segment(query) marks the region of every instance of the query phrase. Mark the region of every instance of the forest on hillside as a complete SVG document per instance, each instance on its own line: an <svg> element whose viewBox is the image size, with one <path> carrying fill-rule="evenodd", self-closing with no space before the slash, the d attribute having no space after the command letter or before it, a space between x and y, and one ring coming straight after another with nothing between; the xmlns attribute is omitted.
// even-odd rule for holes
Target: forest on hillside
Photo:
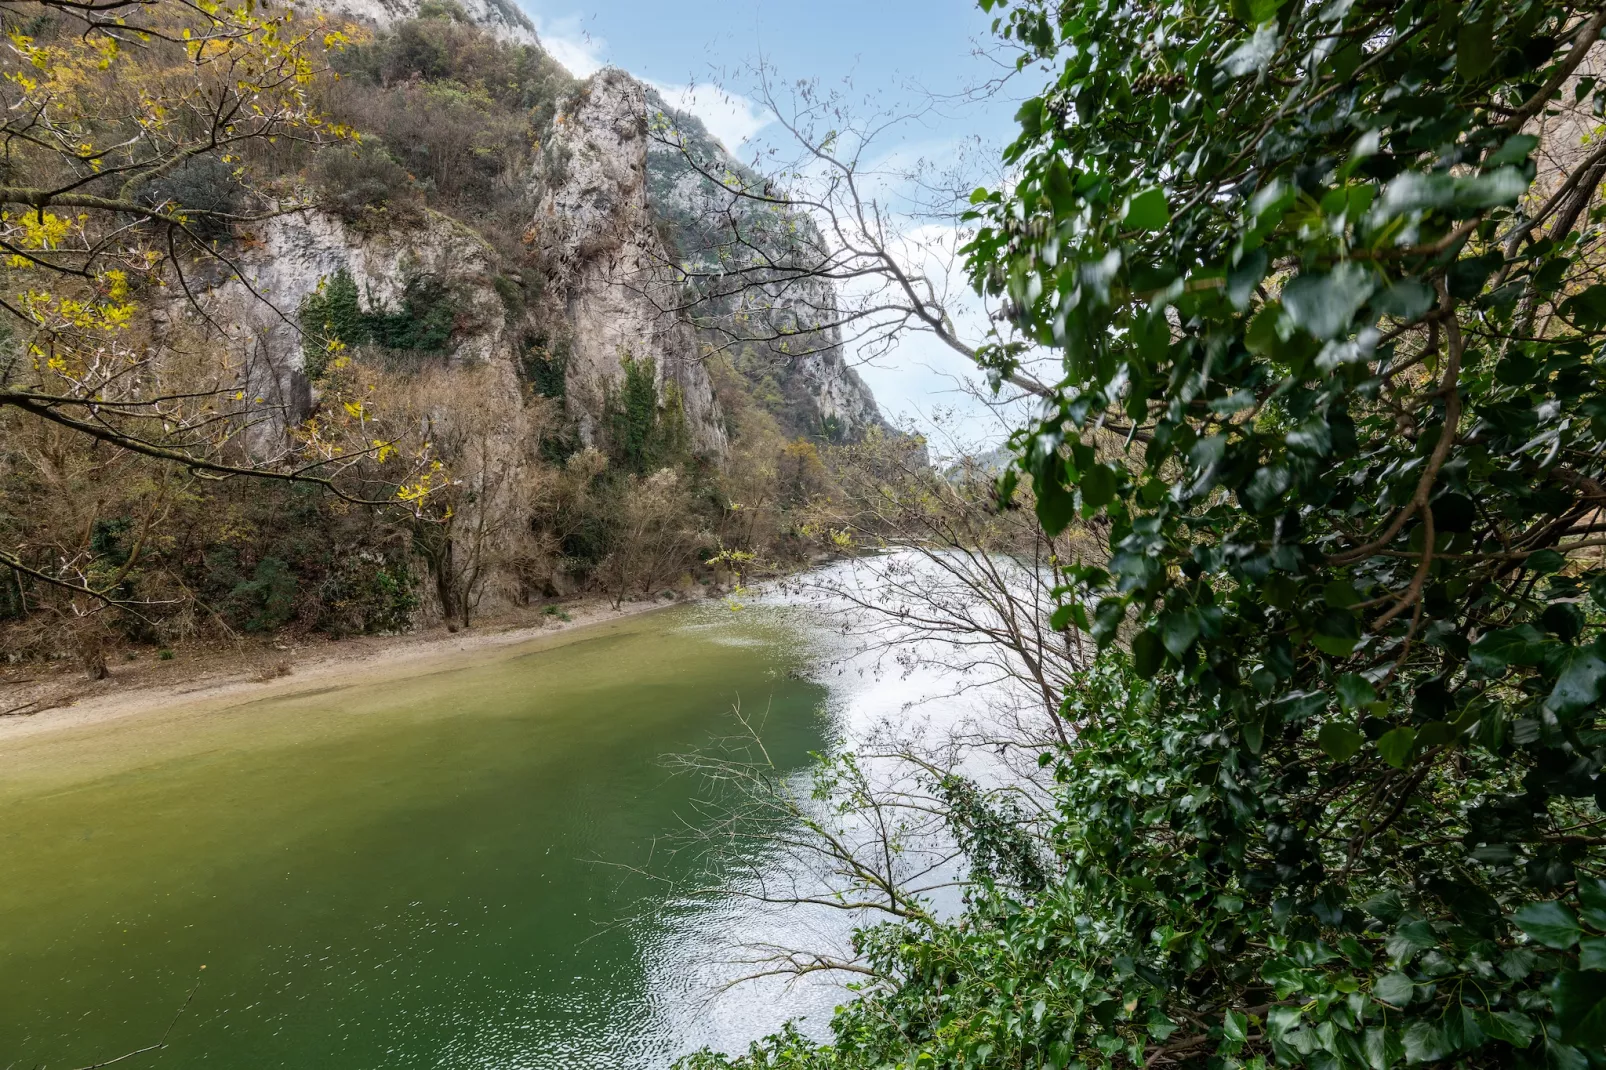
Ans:
<svg viewBox="0 0 1606 1070"><path fill-rule="evenodd" d="M119 36L117 17L63 7L7 5L10 106L36 109L10 130L9 182L62 194L7 217L9 262L0 427L0 642L11 662L71 662L95 677L124 652L261 637L396 633L436 621L466 626L486 610L508 611L591 590L617 601L735 582L836 551L852 507L842 493L843 474L867 448L897 467L918 444L876 422L847 429L812 416L809 383L760 346L722 347L707 360L725 452L712 453L692 439L678 386L649 352L621 351L621 371L594 412L566 398L572 333L550 243L532 229L543 195L563 179L568 150L552 131L588 91L534 45L510 43L473 24L451 3L425 3L418 16L379 30L350 23L156 4L140 8L137 47ZM285 372L239 346L209 296L280 252L274 222L290 213L328 222L351 245L453 240L472 251L481 272L471 280L402 256L395 295L386 297L335 265L295 304L280 308L266 292L246 298L293 327L301 367ZM495 295L488 313L474 304L470 286ZM470 350L493 332L499 348L492 356ZM70 191L96 191L76 215Z"/></svg>

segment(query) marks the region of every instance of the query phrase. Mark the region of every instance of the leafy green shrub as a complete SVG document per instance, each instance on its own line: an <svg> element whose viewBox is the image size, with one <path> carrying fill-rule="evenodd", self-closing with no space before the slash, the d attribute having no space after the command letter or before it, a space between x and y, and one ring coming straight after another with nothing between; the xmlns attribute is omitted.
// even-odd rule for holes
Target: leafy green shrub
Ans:
<svg viewBox="0 0 1606 1070"><path fill-rule="evenodd" d="M562 99L573 89L573 80L539 48L506 44L480 28L458 21L443 7L438 16L405 21L368 43L347 49L335 59L343 78L329 94L328 108L340 121L380 139L401 169L414 177L428 201L482 227L487 218L512 220L527 213L528 183L525 174L533 147L545 142ZM502 228L486 228L495 240Z"/></svg>
<svg viewBox="0 0 1606 1070"><path fill-rule="evenodd" d="M390 561L372 552L362 551L340 559L319 586L319 629L331 635L403 633L411 629L420 602L411 570L405 560Z"/></svg>
<svg viewBox="0 0 1606 1070"><path fill-rule="evenodd" d="M997 25L1052 81L1021 108L1010 189L976 192L971 277L1018 331L984 355L998 383L1037 345L1059 358L1042 414L1013 438L1020 466L1001 489L1005 502L1025 475L1048 533L1089 521L1109 540L1106 557L1074 563L1055 622L1090 633L1104 652L1064 702L1075 745L1042 758L1058 782L1058 823L1047 846L1060 869L1042 890L988 879L957 921L876 927L858 942L879 983L840 1011L829 1048L786 1033L734 1063L748 1067L1265 1067L1509 1066L1581 1070L1606 1064L1606 579L1596 537L1606 494L1606 288L1599 276L1601 154L1556 137L1544 155L1557 169L1537 191L1533 120L1562 107L1598 117L1606 97L1579 65L1606 23L1599 6L1528 1L1133 4L1120 0L1011 4Z"/></svg>
<svg viewBox="0 0 1606 1070"><path fill-rule="evenodd" d="M418 218L422 200L422 191L407 170L396 161L377 138L365 138L361 143L331 145L320 150L312 163L311 176L320 207L350 223L369 228L379 225L382 221L411 222Z"/></svg>
<svg viewBox="0 0 1606 1070"><path fill-rule="evenodd" d="M0 578L0 619L20 619L27 614L27 603L21 573L9 570L10 574Z"/></svg>
<svg viewBox="0 0 1606 1070"><path fill-rule="evenodd" d="M404 279L401 306L394 312L370 298L366 305L349 270L343 268L321 282L318 288L304 299L297 313L303 337L304 371L311 380L323 377L333 345L355 347L372 344L403 353L438 355L449 351L455 327L455 302L451 288L435 274L412 274Z"/></svg>
<svg viewBox="0 0 1606 1070"><path fill-rule="evenodd" d="M540 396L562 400L566 394L566 375L569 351L569 342L567 337L560 335L549 342L542 336L526 336L520 363L520 369L525 379Z"/></svg>
<svg viewBox="0 0 1606 1070"><path fill-rule="evenodd" d="M347 269L341 268L334 275L322 280L316 290L304 298L298 311L298 321L302 334L304 372L310 380L323 378L330 357L332 343L348 346L364 345L369 339L369 331L354 278Z"/></svg>
<svg viewBox="0 0 1606 1070"><path fill-rule="evenodd" d="M170 213L185 216L188 229L199 237L213 239L227 235L233 225L227 216L239 213L244 196L244 188L237 177L233 166L214 156L198 154L172 170L145 183L138 191L138 200L151 207L165 206Z"/></svg>
<svg viewBox="0 0 1606 1070"><path fill-rule="evenodd" d="M451 290L444 280L434 274L415 274L404 279L401 307L393 313L378 305L367 314L368 329L373 342L392 350L424 354L441 354L448 350L454 329L455 304Z"/></svg>
<svg viewBox="0 0 1606 1070"><path fill-rule="evenodd" d="M610 391L605 403L605 417L611 433L611 444L615 457L627 471L641 473L684 460L689 448L689 434L686 426L683 401L678 384L666 381L661 397L657 386L655 361L651 358L636 359L627 354L621 357L623 380L617 390Z"/></svg>
<svg viewBox="0 0 1606 1070"><path fill-rule="evenodd" d="M234 626L251 633L275 631L294 618L297 578L280 558L269 557L258 562L251 577L236 584L225 601L225 614Z"/></svg>
<svg viewBox="0 0 1606 1070"><path fill-rule="evenodd" d="M379 34L371 42L346 49L335 58L343 79L389 88L414 80L455 82L466 87L483 89L501 107L527 113L532 126L539 131L549 127L561 100L574 90L575 80L541 48L508 43L444 10L397 23L389 32Z"/></svg>

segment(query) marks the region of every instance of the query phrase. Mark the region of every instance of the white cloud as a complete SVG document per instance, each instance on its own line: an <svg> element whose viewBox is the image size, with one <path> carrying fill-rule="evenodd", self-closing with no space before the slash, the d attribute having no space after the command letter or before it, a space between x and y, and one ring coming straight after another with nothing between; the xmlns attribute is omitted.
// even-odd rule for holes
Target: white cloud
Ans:
<svg viewBox="0 0 1606 1070"><path fill-rule="evenodd" d="M735 151L747 140L770 123L773 118L766 109L751 99L710 85L671 85L649 82L672 107L696 116L727 149Z"/></svg>
<svg viewBox="0 0 1606 1070"><path fill-rule="evenodd" d="M726 147L734 150L773 120L768 111L750 99L709 85L671 85L648 80L650 84L674 107L698 117ZM581 16L544 17L533 13L532 18L543 48L573 75L584 79L609 64L607 40L589 33Z"/></svg>
<svg viewBox="0 0 1606 1070"><path fill-rule="evenodd" d="M579 16L548 19L534 14L532 18L542 46L554 59L576 77L587 78L605 65L606 41L587 32Z"/></svg>

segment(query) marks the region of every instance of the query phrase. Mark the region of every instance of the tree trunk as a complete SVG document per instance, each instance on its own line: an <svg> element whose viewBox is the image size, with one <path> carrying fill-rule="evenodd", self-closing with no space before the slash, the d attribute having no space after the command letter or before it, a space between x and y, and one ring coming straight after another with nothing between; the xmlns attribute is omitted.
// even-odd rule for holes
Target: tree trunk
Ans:
<svg viewBox="0 0 1606 1070"><path fill-rule="evenodd" d="M431 556L430 563L436 582L437 592L442 608L444 621L449 631L456 631L458 627L453 618L459 613L459 602L455 588L453 570L453 541L449 536L444 538L438 552Z"/></svg>

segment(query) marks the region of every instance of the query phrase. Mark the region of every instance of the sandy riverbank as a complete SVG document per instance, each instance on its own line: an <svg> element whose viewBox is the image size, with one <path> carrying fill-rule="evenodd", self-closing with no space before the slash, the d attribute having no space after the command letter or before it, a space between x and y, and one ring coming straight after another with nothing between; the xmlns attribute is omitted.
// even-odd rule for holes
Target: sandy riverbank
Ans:
<svg viewBox="0 0 1606 1070"><path fill-rule="evenodd" d="M500 618L454 634L440 628L399 636L368 636L310 644L266 644L189 652L166 662L145 654L139 661L118 666L109 679L92 682L63 673L0 681L0 711L20 708L27 711L0 717L0 743L53 732L114 723L127 718L200 705L227 706L231 700L255 700L331 685L348 686L369 680L394 679L472 663L476 657L498 657L510 648L546 642L559 643L570 633L680 603L661 600L626 602L616 611L608 599L594 599L561 606L568 619L545 613Z"/></svg>

